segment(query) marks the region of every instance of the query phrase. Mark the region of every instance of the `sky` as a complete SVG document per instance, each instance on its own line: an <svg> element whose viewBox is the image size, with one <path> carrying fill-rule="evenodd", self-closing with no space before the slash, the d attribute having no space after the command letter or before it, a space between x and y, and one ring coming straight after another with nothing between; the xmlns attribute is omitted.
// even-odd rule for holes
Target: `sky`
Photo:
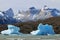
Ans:
<svg viewBox="0 0 60 40"><path fill-rule="evenodd" d="M51 8L56 8L60 9L60 5L59 7L60 3L60 0L0 0L0 10L3 11L8 9L11 8L16 12L19 10L28 10L28 8L33 7L34 7L38 9L42 8L45 4L46 5Z"/></svg>

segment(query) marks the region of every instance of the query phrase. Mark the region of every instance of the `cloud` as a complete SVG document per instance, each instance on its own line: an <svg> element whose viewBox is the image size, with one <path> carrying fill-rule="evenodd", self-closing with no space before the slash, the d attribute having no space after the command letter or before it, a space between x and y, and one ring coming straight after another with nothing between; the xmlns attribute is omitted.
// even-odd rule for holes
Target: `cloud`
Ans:
<svg viewBox="0 0 60 40"><path fill-rule="evenodd" d="M51 6L55 7L60 8L59 6L60 2L60 0L0 0L0 10L4 10L11 7L15 10L25 10L32 6L33 6L37 8L41 8L42 7L46 4L49 6Z"/></svg>

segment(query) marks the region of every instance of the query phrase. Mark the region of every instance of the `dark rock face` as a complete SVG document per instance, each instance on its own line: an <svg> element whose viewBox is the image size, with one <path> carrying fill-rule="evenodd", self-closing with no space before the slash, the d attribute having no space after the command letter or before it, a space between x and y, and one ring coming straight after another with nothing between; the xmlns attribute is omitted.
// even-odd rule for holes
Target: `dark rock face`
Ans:
<svg viewBox="0 0 60 40"><path fill-rule="evenodd" d="M1 25L0 23L0 32L7 29L7 24Z"/></svg>
<svg viewBox="0 0 60 40"><path fill-rule="evenodd" d="M12 25L14 25L20 27L21 31L20 32L27 34L34 30L36 30L39 23L47 24L52 25L53 25L53 28L56 34L60 34L60 17L54 17L44 20L33 21L27 22L16 23ZM0 31L7 29L7 25L9 24L4 25L6 24L2 25L0 25Z"/></svg>

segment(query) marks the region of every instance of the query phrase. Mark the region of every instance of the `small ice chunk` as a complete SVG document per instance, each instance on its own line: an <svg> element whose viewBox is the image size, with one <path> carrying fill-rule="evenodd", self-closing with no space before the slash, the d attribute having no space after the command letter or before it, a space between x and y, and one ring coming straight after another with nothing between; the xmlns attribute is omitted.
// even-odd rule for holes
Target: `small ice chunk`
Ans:
<svg viewBox="0 0 60 40"><path fill-rule="evenodd" d="M35 30L37 31L33 31L29 34L36 35L41 31L39 30Z"/></svg>
<svg viewBox="0 0 60 40"><path fill-rule="evenodd" d="M11 34L12 31L9 29L7 30L1 31L1 34Z"/></svg>

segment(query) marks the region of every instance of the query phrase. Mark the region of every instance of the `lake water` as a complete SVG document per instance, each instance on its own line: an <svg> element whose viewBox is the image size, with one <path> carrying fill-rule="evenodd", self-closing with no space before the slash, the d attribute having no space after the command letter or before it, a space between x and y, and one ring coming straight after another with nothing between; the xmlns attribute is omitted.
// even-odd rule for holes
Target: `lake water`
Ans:
<svg viewBox="0 0 60 40"><path fill-rule="evenodd" d="M4 35L0 34L0 40L60 40L60 34L52 35L46 36L45 34L44 36L40 35L32 35L28 34L18 35Z"/></svg>

